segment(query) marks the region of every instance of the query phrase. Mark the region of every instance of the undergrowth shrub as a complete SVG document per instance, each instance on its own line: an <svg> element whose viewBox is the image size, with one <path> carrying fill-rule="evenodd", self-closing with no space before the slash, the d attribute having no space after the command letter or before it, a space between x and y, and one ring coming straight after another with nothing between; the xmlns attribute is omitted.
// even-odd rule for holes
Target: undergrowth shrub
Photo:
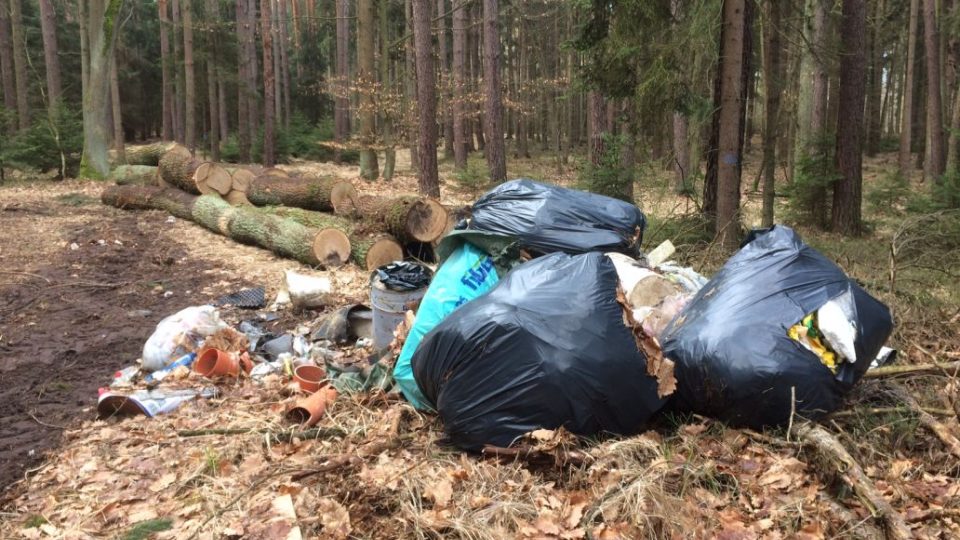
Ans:
<svg viewBox="0 0 960 540"><path fill-rule="evenodd" d="M786 213L789 220L797 223L816 226L822 228L826 226L830 210L830 200L828 189L839 177L834 165L834 134L825 134L813 141L813 152L804 153L797 158L795 179L786 190L789 200Z"/></svg>
<svg viewBox="0 0 960 540"><path fill-rule="evenodd" d="M0 137L0 164L18 169L40 171L59 170L61 166L61 151L64 158L67 176L75 175L79 166L83 143L82 111L59 105L50 116L38 116L27 128L7 137ZM12 121L12 111L4 111L0 115L0 130L7 132Z"/></svg>
<svg viewBox="0 0 960 540"><path fill-rule="evenodd" d="M630 184L633 180L633 171L623 166L621 155L621 148L623 141L623 137L611 134L604 134L604 150L597 165L587 160L582 164L577 184L577 188L627 201L632 203L633 199L629 195Z"/></svg>

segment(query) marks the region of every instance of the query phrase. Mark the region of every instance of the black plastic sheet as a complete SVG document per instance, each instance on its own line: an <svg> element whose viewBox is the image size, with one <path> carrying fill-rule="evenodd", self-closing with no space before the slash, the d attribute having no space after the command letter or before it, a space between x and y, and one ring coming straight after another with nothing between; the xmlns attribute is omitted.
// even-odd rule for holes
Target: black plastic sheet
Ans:
<svg viewBox="0 0 960 540"><path fill-rule="evenodd" d="M517 239L522 247L538 254L552 253L558 251L573 254L595 251L612 251L636 255L646 223L643 213L634 205L610 197L538 183L528 179L518 179L501 184L478 199L472 207L472 217L466 229L508 236Z"/></svg>
<svg viewBox="0 0 960 540"><path fill-rule="evenodd" d="M676 362L675 374L678 384L673 405L679 409L717 418L733 424L758 428L787 424L793 407L799 416L816 419L842 406L844 397L865 372L892 331L892 319L887 307L867 293L831 261L804 243L789 227L777 226L769 230L755 231L747 242L701 290L688 305L667 327L661 337L665 356ZM822 364L818 357L787 335L788 329L832 299L848 292L852 294L856 315L854 324L857 331L855 363L843 362L835 374Z"/></svg>
<svg viewBox="0 0 960 540"><path fill-rule="evenodd" d="M573 256L555 253L524 264L507 274L493 290L459 308L424 337L411 360L416 382L443 420L445 432L452 443L475 452L487 444L507 447L515 438L538 428L554 429L563 426L575 434L590 435L605 432L624 434L638 433L665 402L657 397L657 381L646 374L646 360L629 329L624 325L622 307L616 300L618 277L612 261L600 252Z"/></svg>
<svg viewBox="0 0 960 540"><path fill-rule="evenodd" d="M401 261L388 264L377 268L375 272L381 284L386 288L390 290L400 292L418 290L428 286L432 277L432 273L430 269L420 264L406 261Z"/></svg>

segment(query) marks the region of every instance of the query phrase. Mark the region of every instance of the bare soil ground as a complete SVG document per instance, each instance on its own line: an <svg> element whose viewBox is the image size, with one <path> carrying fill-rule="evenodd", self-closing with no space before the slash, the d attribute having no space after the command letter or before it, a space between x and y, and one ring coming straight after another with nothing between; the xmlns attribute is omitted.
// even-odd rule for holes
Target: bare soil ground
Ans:
<svg viewBox="0 0 960 540"><path fill-rule="evenodd" d="M830 464L788 432L760 434L700 418L669 419L638 436L593 442L575 441L558 432L542 433L536 442L546 460L485 459L442 446L439 420L383 395L340 396L320 425L324 431L283 437L295 429L281 419L293 399L280 378L222 386L219 398L191 402L164 417L94 420L97 388L106 385L114 371L135 361L158 320L176 311L248 286L263 285L272 299L285 269L307 270L301 265L234 242L158 212L124 212L99 205L100 183L68 182L0 187L0 487L0 538L284 538L298 530L304 537L365 538L884 538L883 525ZM895 409L883 382L867 381L852 395L848 409L825 423L864 467L866 474L919 538L960 537L960 467L938 438L921 426L915 413ZM831 257L897 310L898 329L893 341L905 363L927 362L956 352L958 317L948 291L939 298L900 302L886 287L885 232L860 241L810 235ZM957 379L934 373L905 382L928 407L947 409L960 391ZM333 305L366 300L367 276L353 266L327 273L339 291ZM645 211L660 218L690 212L689 201L643 191ZM415 191L415 178L404 174L391 185L357 184L365 193ZM272 328L280 332L310 322L314 315L283 312ZM463 203L474 196L447 176L443 202ZM714 269L723 255L702 252L702 246L679 254ZM355 171L325 164L302 163L292 166L353 178ZM195 375L184 375L175 384L192 387L210 384ZM510 175L536 172L537 163L518 162ZM545 174L569 185L573 170ZM223 317L233 324L248 314L226 309ZM337 354L361 357L365 351L346 347ZM756 199L748 198L747 216L755 215ZM938 416L956 433L956 418Z"/></svg>

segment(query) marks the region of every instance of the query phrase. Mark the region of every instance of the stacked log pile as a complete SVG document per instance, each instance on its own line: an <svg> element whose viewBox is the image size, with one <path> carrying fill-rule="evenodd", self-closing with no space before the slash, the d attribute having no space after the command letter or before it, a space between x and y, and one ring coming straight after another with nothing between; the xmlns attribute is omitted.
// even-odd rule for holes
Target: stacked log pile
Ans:
<svg viewBox="0 0 960 540"><path fill-rule="evenodd" d="M160 143L151 146L151 153L162 147L165 151L157 159L157 165L126 165L117 167L110 176L118 185L106 189L100 198L104 204L127 209L159 209L240 242L258 246L309 265L337 267L351 261L369 270L402 258L405 253L404 246L415 243L419 246L438 241L448 228L448 212L440 203L432 199L410 195L392 198L361 196L350 182L331 178L292 175L280 169L206 162L196 159L185 147L175 144Z"/></svg>

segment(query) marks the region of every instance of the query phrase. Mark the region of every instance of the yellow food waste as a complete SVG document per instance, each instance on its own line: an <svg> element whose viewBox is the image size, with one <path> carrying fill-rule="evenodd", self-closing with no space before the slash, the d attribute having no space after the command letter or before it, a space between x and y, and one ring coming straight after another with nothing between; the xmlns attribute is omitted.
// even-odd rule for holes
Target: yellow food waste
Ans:
<svg viewBox="0 0 960 540"><path fill-rule="evenodd" d="M792 339L800 343L817 355L822 363L835 374L837 370L837 355L826 346L821 340L814 314L809 314L799 323L789 328L788 332L788 336Z"/></svg>

